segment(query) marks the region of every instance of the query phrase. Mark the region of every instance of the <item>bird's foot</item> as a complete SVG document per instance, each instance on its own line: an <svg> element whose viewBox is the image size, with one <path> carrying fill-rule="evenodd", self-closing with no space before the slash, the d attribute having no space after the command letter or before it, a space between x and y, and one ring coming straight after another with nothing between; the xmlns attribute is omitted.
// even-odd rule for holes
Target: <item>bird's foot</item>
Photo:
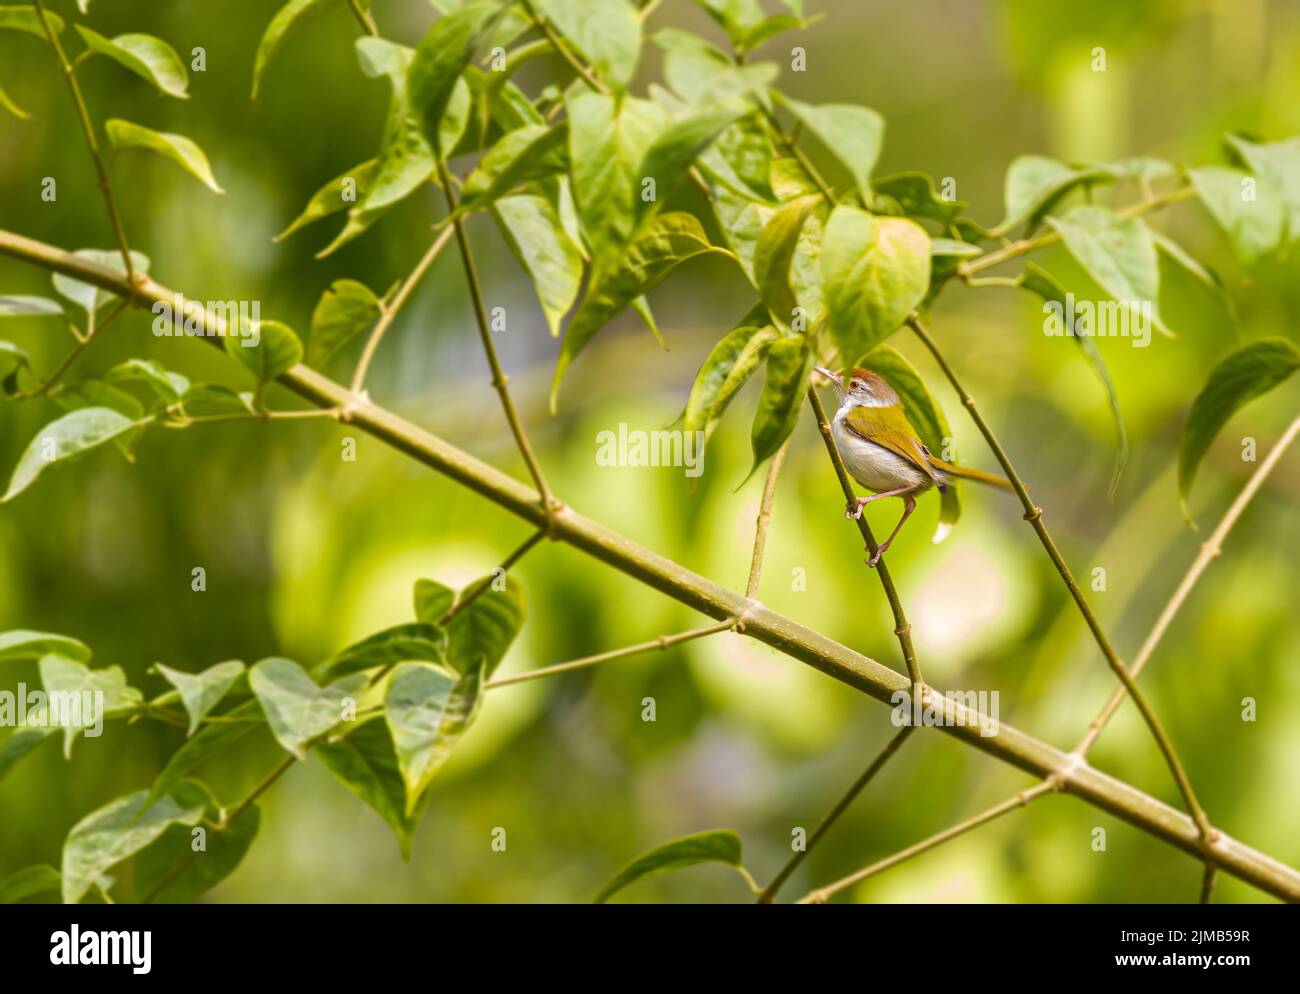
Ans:
<svg viewBox="0 0 1300 994"><path fill-rule="evenodd" d="M845 517L851 520L857 520L861 518L865 501L863 498L855 498L846 504Z"/></svg>
<svg viewBox="0 0 1300 994"><path fill-rule="evenodd" d="M876 553L866 560L866 564L871 568L876 568L887 549L889 544L887 541L886 543L878 547Z"/></svg>

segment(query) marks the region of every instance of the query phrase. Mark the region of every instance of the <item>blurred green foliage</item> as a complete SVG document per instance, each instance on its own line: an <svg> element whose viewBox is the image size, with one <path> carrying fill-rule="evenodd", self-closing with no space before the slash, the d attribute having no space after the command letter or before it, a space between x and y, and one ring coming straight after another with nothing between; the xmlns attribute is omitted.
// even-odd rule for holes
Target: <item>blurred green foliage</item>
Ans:
<svg viewBox="0 0 1300 994"><path fill-rule="evenodd" d="M496 691L440 777L408 865L384 822L310 760L265 797L261 835L240 869L209 897L229 901L553 901L587 897L635 854L677 835L726 825L745 838L746 862L763 881L787 858L791 828L813 824L893 731L882 707L759 644L726 634L577 674ZM354 464L338 458L346 426L316 423L214 426L145 438L134 466L105 450L0 510L0 630L25 626L75 635L154 693L153 662L193 672L220 660L282 655L311 665L355 639L411 618L410 587L422 575L460 586L485 572L529 533L520 522L364 436ZM863 102L887 120L880 175L911 168L950 178L976 218L997 222L1006 164L1024 152L1093 161L1150 154L1185 163L1219 162L1226 130L1274 139L1300 131L1300 9L1283 1L919 3L812 4L827 15L794 41L807 48L807 71L782 73L782 85L802 100ZM260 298L263 314L304 330L319 295L337 278L357 279L381 293L418 261L442 204L430 189L323 262L312 257L330 236L321 227L271 242L320 185L374 154L383 126L388 86L357 71L354 22L341 6L313 20L269 68L257 103L247 100L254 52L273 5L217 0L95 3L89 23L105 35L144 29L208 58L182 103L96 59L81 72L94 118L121 117L199 141L227 193L217 198L170 164L128 150L108 162L127 230L162 282L201 298ZM1180 426L1209 369L1242 337L1294 337L1300 292L1296 257L1243 271L1200 206L1184 205L1157 222L1220 272L1238 313L1174 270L1160 304L1177 340L1098 342L1118 388L1134 453L1115 498L1107 500L1112 438L1106 398L1072 344L1041 334L1041 308L1025 294L949 287L933 311L932 327L1024 474L1077 575L1104 567L1107 587L1089 595L1121 651L1131 655L1201 541L1180 519L1174 471ZM469 225L487 293L511 315L498 344L553 488L578 509L693 569L742 587L761 479L733 492L749 467L747 418L722 423L696 487L677 470L597 467L595 434L620 424L659 428L679 414L698 363L754 297L732 263L707 256L684 266L650 298L671 349L667 353L628 315L573 367L559 417L545 411L556 347L531 288L494 228L480 216ZM1143 680L1214 823L1287 863L1300 863L1293 789L1300 778L1300 636L1294 621L1300 487L1294 452L1264 488L1160 648ZM1111 691L1112 678L1013 503L999 493L969 493L965 518L944 545L928 545L939 502L929 497L889 555L928 678L937 685L1001 690L1001 719L1067 748ZM1053 796L866 884L854 897L879 901L1192 901L1201 869L1185 856L1073 799ZM891 619L805 413L780 482L760 597L766 604L874 657L899 666ZM0 116L0 226L71 249L114 245L67 91L43 41L17 33L0 39L0 82L31 120ZM522 477L480 353L457 259L446 253L398 320L369 378L375 399ZM941 735L917 734L786 886L790 898L909 844L1028 785L1025 777ZM66 830L90 810L150 783L184 731L142 722L80 745L70 763L45 745L0 783L0 874L57 858ZM543 545L518 566L530 617L500 672L510 674L696 625L692 613L564 547ZM1210 452L1190 508L1205 527L1254 468L1239 457L1245 435L1264 451L1294 413L1294 387L1263 399L1235 418ZM87 375L142 354L193 377L250 387L240 370L199 344L150 336L148 315L130 313L84 357ZM1167 770L1128 704L1092 754L1094 764L1176 804ZM745 900L745 887L727 867L704 867L640 882L624 896L644 900ZM262 730L202 774L225 802L242 795L279 756ZM965 462L992 464L926 355L902 336L895 340L947 408ZM8 318L3 330L48 371L68 347L56 321ZM52 408L6 404L0 423L0 465L11 467ZM436 15L422 3L375 0L375 15L389 36L414 44ZM0 293L49 294L49 275L0 260ZM672 0L649 23L722 35L695 5ZM1058 246L1038 260L1076 287L1087 280ZM563 70L549 57L526 67L519 80L532 93ZM1259 893L1224 876L1218 900L1259 900ZM37 682L35 665L6 669L0 687ZM1109 831L1107 852L1089 848L1094 825ZM207 568L207 592L190 591L193 567ZM654 79L658 54L648 45L640 76ZM896 520L891 506L870 512L878 530ZM39 197L45 176L58 180L57 203ZM656 698L657 721L641 721L642 698ZM1258 721L1241 721L1244 697L1258 701ZM491 849L493 828L507 829L506 852ZM1090 69L1095 48L1106 49L1106 72ZM351 350L331 368L346 377ZM753 383L736 404L753 409Z"/></svg>

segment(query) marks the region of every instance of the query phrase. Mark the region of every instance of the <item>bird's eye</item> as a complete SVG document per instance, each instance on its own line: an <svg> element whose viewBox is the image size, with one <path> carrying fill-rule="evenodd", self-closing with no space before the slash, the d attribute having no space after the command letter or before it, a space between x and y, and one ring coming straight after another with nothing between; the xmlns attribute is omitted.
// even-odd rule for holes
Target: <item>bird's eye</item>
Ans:
<svg viewBox="0 0 1300 994"><path fill-rule="evenodd" d="M861 389L863 385L861 380L857 379L853 379L850 383L850 390L856 390Z"/></svg>

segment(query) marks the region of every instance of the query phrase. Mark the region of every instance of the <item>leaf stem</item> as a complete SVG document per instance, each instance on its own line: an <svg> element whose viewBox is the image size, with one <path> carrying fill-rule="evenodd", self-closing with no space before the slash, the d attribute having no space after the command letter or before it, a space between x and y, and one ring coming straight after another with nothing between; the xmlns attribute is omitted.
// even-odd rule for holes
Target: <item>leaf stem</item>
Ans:
<svg viewBox="0 0 1300 994"><path fill-rule="evenodd" d="M133 303L136 289L137 277L121 218L116 206L107 172L100 151L88 110L72 65L69 61L61 44L48 19L43 0L34 0L36 12L69 86L96 171L99 185L123 260L127 278L133 289L126 302Z"/></svg>
<svg viewBox="0 0 1300 994"><path fill-rule="evenodd" d="M457 217L452 221L464 268L482 344L492 373L492 380L516 443L537 488L545 518L545 532L553 539L556 533L555 517L560 507L551 492L536 456L527 437L508 388L509 379L503 371L493 342L484 298L462 219ZM439 156L437 166L450 214L455 215L457 200L445 160Z"/></svg>
<svg viewBox="0 0 1300 994"><path fill-rule="evenodd" d="M365 8L359 0L348 0L348 3L353 13L365 31L372 37L379 37L380 33L377 25L369 11Z"/></svg>
<svg viewBox="0 0 1300 994"><path fill-rule="evenodd" d="M801 904L824 903L835 894L926 851L964 834L1009 812L1026 805L1054 789L1050 783L1043 782L1021 792L1009 799L985 811L830 884L810 892L795 903Z"/></svg>
<svg viewBox="0 0 1300 994"><path fill-rule="evenodd" d="M382 312L369 337L352 379L351 387L352 393L361 393L368 370L382 338L416 287L430 268L453 233L452 227L446 227L436 238L404 282L391 302L383 306Z"/></svg>
<svg viewBox="0 0 1300 994"><path fill-rule="evenodd" d="M746 591L746 596L751 599L756 596L759 588L768 527L770 522L772 505L778 479L789 445L788 439L781 446L770 461L755 525L755 534Z"/></svg>
<svg viewBox="0 0 1300 994"><path fill-rule="evenodd" d="M822 837L851 804L870 781L915 729L914 725L905 725L893 736L820 822L808 837L804 849L795 852L760 895L757 903L768 904L773 902L780 888Z"/></svg>
<svg viewBox="0 0 1300 994"><path fill-rule="evenodd" d="M964 388L950 365L916 313L908 317L907 324L933 355L1001 466L1025 509L1024 517L1031 525L1056 568L1108 663L1138 707L1168 765L1180 792L1200 832L1204 846L1208 848L1215 838L1215 831L1199 802L1171 742L1154 712L1117 653L1084 596L1042 520L1042 510L1033 503L1027 489L998 439L978 410L972 397Z"/></svg>
<svg viewBox="0 0 1300 994"><path fill-rule="evenodd" d="M1234 500L1208 539L1202 545L1194 561L1147 635L1128 671L1135 680L1149 660L1172 622L1205 570L1221 554L1222 545L1228 534L1300 431L1300 416L1291 423ZM1116 688L1073 752L1081 757L1086 755L1127 694L1125 686Z"/></svg>
<svg viewBox="0 0 1300 994"><path fill-rule="evenodd" d="M437 621L437 625L444 625L466 608L491 587L495 577L496 569L493 573L483 578L463 597L457 600ZM543 528L535 532L503 560L497 568L502 574L506 573L536 545L547 536Z"/></svg>
<svg viewBox="0 0 1300 994"><path fill-rule="evenodd" d="M561 674L653 650L663 650L678 644L700 638L737 627L737 622L730 618L711 625L671 635L662 635L655 639L637 644L507 677L495 679L484 685L486 690Z"/></svg>

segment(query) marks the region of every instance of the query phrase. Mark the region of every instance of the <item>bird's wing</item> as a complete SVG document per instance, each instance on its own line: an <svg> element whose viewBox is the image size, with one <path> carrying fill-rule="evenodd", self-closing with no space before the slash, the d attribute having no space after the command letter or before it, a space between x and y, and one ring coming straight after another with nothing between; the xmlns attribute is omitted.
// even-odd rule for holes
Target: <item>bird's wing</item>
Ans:
<svg viewBox="0 0 1300 994"><path fill-rule="evenodd" d="M880 445L904 459L929 476L936 485L942 484L930 463L929 453L905 415L900 404L882 407L854 406L843 420L847 428L865 440Z"/></svg>

